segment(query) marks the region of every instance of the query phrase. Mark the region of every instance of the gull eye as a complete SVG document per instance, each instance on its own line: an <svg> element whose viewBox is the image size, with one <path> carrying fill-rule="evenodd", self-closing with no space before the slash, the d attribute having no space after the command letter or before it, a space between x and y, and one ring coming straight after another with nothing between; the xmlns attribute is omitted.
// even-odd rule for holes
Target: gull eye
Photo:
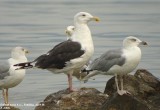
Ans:
<svg viewBox="0 0 160 110"><path fill-rule="evenodd" d="M74 28L71 29L74 31Z"/></svg>
<svg viewBox="0 0 160 110"><path fill-rule="evenodd" d="M84 17L87 15L83 14L81 15Z"/></svg>
<svg viewBox="0 0 160 110"><path fill-rule="evenodd" d="M133 38L132 40L131 38L131 41L136 42L137 40Z"/></svg>

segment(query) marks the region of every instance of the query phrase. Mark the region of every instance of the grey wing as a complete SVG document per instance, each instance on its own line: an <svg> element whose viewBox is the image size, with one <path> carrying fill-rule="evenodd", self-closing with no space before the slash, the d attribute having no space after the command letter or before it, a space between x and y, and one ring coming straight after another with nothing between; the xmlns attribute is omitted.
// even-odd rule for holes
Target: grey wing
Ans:
<svg viewBox="0 0 160 110"><path fill-rule="evenodd" d="M99 58L97 58L95 59L94 60L89 62L86 68L86 70L94 70L94 69L96 66L97 64L98 66Z"/></svg>
<svg viewBox="0 0 160 110"><path fill-rule="evenodd" d="M10 66L8 62L9 61L0 61L0 79L3 79L7 76L9 76L9 72Z"/></svg>
<svg viewBox="0 0 160 110"><path fill-rule="evenodd" d="M122 66L125 62L125 57L122 56L123 53L122 50L118 49L116 50L112 50L108 51L100 56L100 57L96 59L89 65L89 69L92 70L105 71L105 72L109 70L112 66L117 65Z"/></svg>

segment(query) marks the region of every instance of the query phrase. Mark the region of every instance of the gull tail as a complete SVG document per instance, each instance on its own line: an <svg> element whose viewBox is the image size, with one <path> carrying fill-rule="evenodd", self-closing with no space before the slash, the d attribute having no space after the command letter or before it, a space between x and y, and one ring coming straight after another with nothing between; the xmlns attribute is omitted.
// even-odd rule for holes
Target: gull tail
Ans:
<svg viewBox="0 0 160 110"><path fill-rule="evenodd" d="M26 69L33 68L35 66L34 62L27 62L23 63L16 64L13 66L15 66L19 67L14 70Z"/></svg>

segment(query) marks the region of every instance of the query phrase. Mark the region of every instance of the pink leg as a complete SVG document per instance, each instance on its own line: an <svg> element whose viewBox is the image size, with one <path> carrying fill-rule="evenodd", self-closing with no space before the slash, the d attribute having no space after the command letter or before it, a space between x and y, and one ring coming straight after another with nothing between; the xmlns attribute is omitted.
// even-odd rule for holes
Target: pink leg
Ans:
<svg viewBox="0 0 160 110"><path fill-rule="evenodd" d="M67 74L68 78L69 90L71 93L73 91L72 84L72 75L71 74Z"/></svg>
<svg viewBox="0 0 160 110"><path fill-rule="evenodd" d="M71 72L68 72L67 77L68 75L68 80L69 90L70 92L77 91L76 89L73 89L72 84L72 77L73 71L69 71Z"/></svg>

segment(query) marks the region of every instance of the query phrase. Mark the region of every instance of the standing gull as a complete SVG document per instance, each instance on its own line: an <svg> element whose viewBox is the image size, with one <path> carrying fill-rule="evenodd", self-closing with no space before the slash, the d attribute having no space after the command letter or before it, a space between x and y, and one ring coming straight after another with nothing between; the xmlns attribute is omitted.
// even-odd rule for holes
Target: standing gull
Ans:
<svg viewBox="0 0 160 110"><path fill-rule="evenodd" d="M147 45L147 43L138 39L138 38L131 36L130 37L126 37L123 42L123 47L122 49L110 50L103 54L98 58L93 61L86 69L89 73L83 80L85 80L85 81L89 78L95 75L99 74L110 75L115 74L115 81L117 89L118 94L122 95L126 93L127 93L127 91L123 89L123 80L122 76L131 72L137 67L141 59L141 49L137 46L142 45ZM119 89L117 75L120 75L121 89Z"/></svg>
<svg viewBox="0 0 160 110"><path fill-rule="evenodd" d="M87 73L85 72L80 71L86 68L88 64L87 64L85 65L81 68L78 68L74 69L73 74L72 75L77 78L77 79L81 81L86 75L87 77ZM71 40L72 38L73 32L74 34L75 27L71 25L69 27L68 25L65 31L65 32L67 36L67 40Z"/></svg>
<svg viewBox="0 0 160 110"><path fill-rule="evenodd" d="M63 73L67 74L68 78L69 87L69 91L73 91L72 84L72 76L74 69L83 67L89 60L92 56L94 52L94 48L91 34L90 30L87 24L90 21L98 21L100 20L96 17L94 17L90 14L86 12L78 12L74 17L74 22L75 30L72 36L72 40L69 40L62 42L54 47L54 48L47 53L40 56L33 61L31 62L21 63L14 66L21 66L21 67L17 69L22 69L36 67L42 69L46 69L52 72L53 73Z"/></svg>
<svg viewBox="0 0 160 110"><path fill-rule="evenodd" d="M4 103L7 104L8 104L8 89L16 86L22 81L25 75L25 70L14 70L17 68L13 66L14 64L26 62L27 60L26 56L24 55L29 51L21 47L16 47L12 50L11 54L11 58L9 58L9 59L5 61L1 61L0 64L0 89L2 89L3 99L4 97Z"/></svg>

